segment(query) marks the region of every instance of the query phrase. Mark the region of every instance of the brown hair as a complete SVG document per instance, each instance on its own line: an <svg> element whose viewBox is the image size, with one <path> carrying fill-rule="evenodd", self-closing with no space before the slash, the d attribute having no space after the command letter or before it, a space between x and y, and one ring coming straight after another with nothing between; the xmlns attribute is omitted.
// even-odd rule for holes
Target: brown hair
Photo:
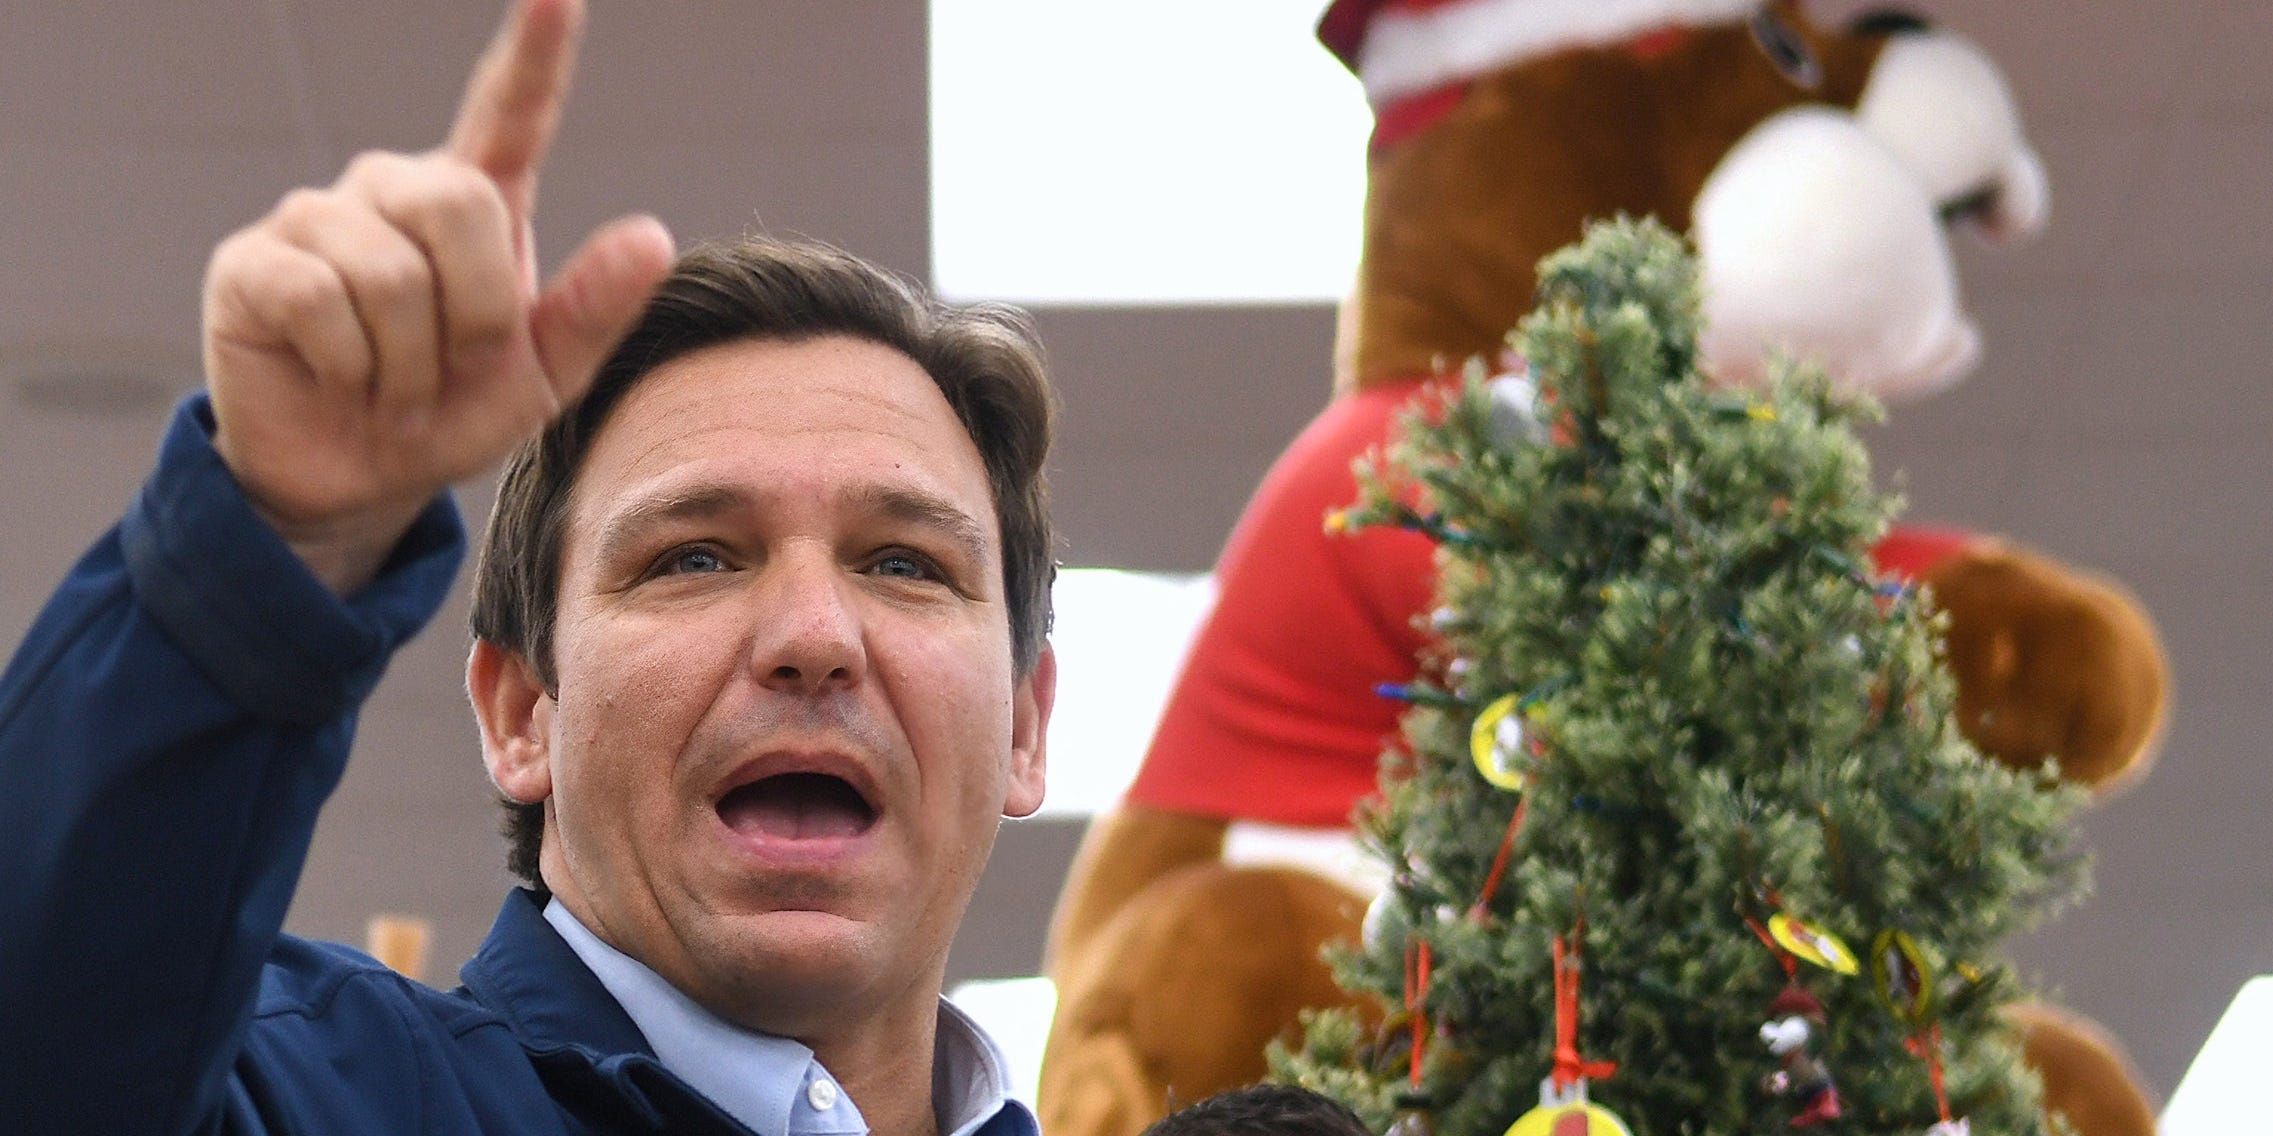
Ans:
<svg viewBox="0 0 2273 1136"><path fill-rule="evenodd" d="M1145 1130L1142 1136L1373 1136L1371 1131L1348 1107L1311 1090L1285 1085L1260 1084L1220 1093L1171 1113Z"/></svg>
<svg viewBox="0 0 2273 1136"><path fill-rule="evenodd" d="M525 658L547 691L557 691L552 652L564 525L573 484L587 450L625 394L644 377L671 360L716 344L750 340L800 341L827 335L850 336L899 350L920 365L940 387L985 462L1002 538L1003 581L1016 671L1030 675L1049 630L1054 565L1044 472L1054 408L1038 339L1024 313L998 305L949 306L931 299L919 286L826 245L752 236L696 247L684 255L578 403L509 459L483 540L474 578L471 621L475 637ZM508 869L538 888L543 805L505 800Z"/></svg>

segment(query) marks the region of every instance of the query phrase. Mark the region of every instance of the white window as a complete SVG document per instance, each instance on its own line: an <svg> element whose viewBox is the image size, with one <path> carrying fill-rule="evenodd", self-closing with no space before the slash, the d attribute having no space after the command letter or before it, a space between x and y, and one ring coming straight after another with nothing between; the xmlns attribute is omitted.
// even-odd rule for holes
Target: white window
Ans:
<svg viewBox="0 0 2273 1136"><path fill-rule="evenodd" d="M1157 0L1139 5L1078 0L930 0L932 252L936 287L949 298L1090 304L1337 301L1350 289L1358 252L1366 138L1372 123L1359 84L1314 37L1323 0Z"/></svg>

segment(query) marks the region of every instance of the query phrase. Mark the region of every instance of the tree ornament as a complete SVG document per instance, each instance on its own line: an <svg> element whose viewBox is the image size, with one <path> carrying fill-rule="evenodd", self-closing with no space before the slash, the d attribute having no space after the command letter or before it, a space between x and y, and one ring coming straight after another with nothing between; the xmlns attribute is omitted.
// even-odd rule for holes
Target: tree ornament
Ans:
<svg viewBox="0 0 2273 1136"><path fill-rule="evenodd" d="M1929 1131L1929 1136L1969 1136L1969 1120L1952 1117L1945 1084L1942 1034L1938 1019L1937 978L1925 953L1905 931L1889 927L1878 934L1872 944L1871 967L1874 988L1896 1018L1912 1031L1904 1046L1926 1064L1940 1119Z"/></svg>
<svg viewBox="0 0 2273 1136"><path fill-rule="evenodd" d="M1556 1090L1564 1092L1593 1078L1607 1078L1617 1071L1617 1063L1607 1061L1585 1061L1578 1047L1578 1026L1582 972L1580 944L1584 934L1583 918L1568 942L1560 935L1554 937L1552 944L1556 1037L1553 1068L1547 1084Z"/></svg>
<svg viewBox="0 0 2273 1136"><path fill-rule="evenodd" d="M1383 944L1383 932L1395 894L1395 889L1385 889L1371 900L1361 921L1361 945L1369 951L1377 949Z"/></svg>
<svg viewBox="0 0 2273 1136"><path fill-rule="evenodd" d="M1496 787L1511 792L1521 792L1525 785L1524 754L1527 740L1520 711L1521 695L1507 694L1493 701L1478 715L1470 731L1470 751L1476 769L1485 780Z"/></svg>
<svg viewBox="0 0 2273 1136"><path fill-rule="evenodd" d="M1796 984L1787 986L1769 1003L1768 1021L1759 1028L1762 1041L1779 1060L1781 1068L1767 1078L1763 1086L1772 1093L1794 1095L1801 1108L1789 1122L1792 1128L1806 1128L1837 1119L1842 1115L1837 1090L1829 1071L1816 1052L1826 1015L1818 999Z"/></svg>
<svg viewBox="0 0 2273 1136"><path fill-rule="evenodd" d="M1397 1116L1384 1136L1434 1136L1434 1127L1428 1111L1427 1097L1401 1093L1396 1101L1398 1112Z"/></svg>
<svg viewBox="0 0 2273 1136"><path fill-rule="evenodd" d="M1768 929L1776 944L1796 957L1817 966L1850 976L1858 974L1860 967L1855 955L1837 936L1810 922L1780 911L1769 919Z"/></svg>
<svg viewBox="0 0 2273 1136"><path fill-rule="evenodd" d="M1539 412L1537 387L1526 372L1501 374L1491 379L1486 385L1489 402L1489 428L1493 437L1501 446L1512 449L1544 444L1551 440L1551 429Z"/></svg>
<svg viewBox="0 0 2273 1136"><path fill-rule="evenodd" d="M1890 928L1880 932L1873 942L1871 954L1871 971L1875 990L1900 1022L1914 1030L1923 1028L1933 1021L1936 998L1936 986L1930 965L1913 939L1904 931Z"/></svg>
<svg viewBox="0 0 2273 1136"><path fill-rule="evenodd" d="M1631 1136L1631 1131L1621 1119L1609 1110L1587 1100L1587 1081L1582 1077L1567 1089L1558 1089L1552 1077L1542 1081L1540 1105L1520 1117L1506 1131L1505 1136Z"/></svg>
<svg viewBox="0 0 2273 1136"><path fill-rule="evenodd" d="M1568 942L1559 934L1552 941L1555 1029L1554 1062L1549 1076L1541 1082L1541 1104L1513 1123L1504 1136L1631 1136L1630 1130L1616 1114L1588 1100L1587 1087L1592 1079L1609 1077L1618 1070L1615 1062L1585 1060L1577 1047L1582 969L1581 950L1585 927L1583 916Z"/></svg>

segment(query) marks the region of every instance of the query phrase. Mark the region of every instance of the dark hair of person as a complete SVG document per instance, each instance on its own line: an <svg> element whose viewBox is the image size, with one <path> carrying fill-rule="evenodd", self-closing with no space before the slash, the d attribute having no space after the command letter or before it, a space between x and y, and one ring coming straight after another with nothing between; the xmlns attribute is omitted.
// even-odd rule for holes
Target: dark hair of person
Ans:
<svg viewBox="0 0 2273 1136"><path fill-rule="evenodd" d="M1316 1092L1296 1087L1264 1084L1222 1092L1172 1113L1145 1130L1143 1136L1374 1136L1350 1109Z"/></svg>
<svg viewBox="0 0 2273 1136"><path fill-rule="evenodd" d="M572 488L585 456L614 409L641 379L670 361L710 346L743 341L798 342L835 334L872 342L908 355L937 383L983 459L1001 532L1003 582L1015 669L1022 678L1035 667L1051 622L1050 588L1055 572L1044 469L1055 410L1038 340L1025 314L999 305L951 306L932 300L920 287L837 249L816 243L752 236L696 247L684 255L577 404L511 456L477 557L470 620L476 638L523 657L549 692L557 693L553 637L565 526ZM544 806L505 801L508 869L542 891L538 867Z"/></svg>

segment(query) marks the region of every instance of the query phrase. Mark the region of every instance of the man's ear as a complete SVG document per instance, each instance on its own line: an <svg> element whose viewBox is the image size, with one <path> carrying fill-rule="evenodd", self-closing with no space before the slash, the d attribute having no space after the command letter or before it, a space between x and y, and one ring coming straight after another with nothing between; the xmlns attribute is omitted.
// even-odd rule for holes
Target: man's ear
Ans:
<svg viewBox="0 0 2273 1136"><path fill-rule="evenodd" d="M1032 673L1018 682L1014 695L1012 744L1008 790L1003 811L1006 817L1030 816L1041 806L1045 790L1047 725L1054 705L1056 677L1054 649L1045 643Z"/></svg>
<svg viewBox="0 0 2273 1136"><path fill-rule="evenodd" d="M549 753L552 700L523 656L477 639L467 663L467 687L481 731L485 765L493 782L506 797L521 803L537 803L551 796Z"/></svg>

